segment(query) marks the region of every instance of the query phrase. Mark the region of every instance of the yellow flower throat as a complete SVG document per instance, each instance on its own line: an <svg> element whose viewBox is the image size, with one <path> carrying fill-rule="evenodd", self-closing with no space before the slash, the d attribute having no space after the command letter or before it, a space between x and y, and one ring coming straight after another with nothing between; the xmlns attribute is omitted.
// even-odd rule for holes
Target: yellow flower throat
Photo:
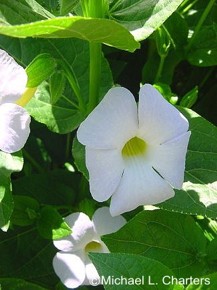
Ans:
<svg viewBox="0 0 217 290"><path fill-rule="evenodd" d="M147 146L146 142L141 139L137 137L134 137L128 141L124 146L122 149L122 156L126 158L142 155L144 155L146 151L147 147Z"/></svg>

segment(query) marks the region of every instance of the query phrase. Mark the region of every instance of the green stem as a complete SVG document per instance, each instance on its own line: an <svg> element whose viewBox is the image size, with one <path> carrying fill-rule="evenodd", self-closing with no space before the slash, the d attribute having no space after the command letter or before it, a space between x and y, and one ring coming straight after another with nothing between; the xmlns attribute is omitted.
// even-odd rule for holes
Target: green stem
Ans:
<svg viewBox="0 0 217 290"><path fill-rule="evenodd" d="M193 36L191 38L187 47L187 51L189 51L194 41L194 40L201 28L201 27L206 19L214 4L216 0L210 0L207 6L201 16L195 28Z"/></svg>
<svg viewBox="0 0 217 290"><path fill-rule="evenodd" d="M40 164L34 159L32 157L25 149L22 149L24 157L29 161L36 170L40 173L44 173L44 168L40 166Z"/></svg>
<svg viewBox="0 0 217 290"><path fill-rule="evenodd" d="M101 76L101 53L102 55L101 48L101 44L92 42L91 44L90 42L90 67L89 86L89 95L88 112L91 112L95 107L99 98L99 92Z"/></svg>
<svg viewBox="0 0 217 290"><path fill-rule="evenodd" d="M155 79L155 83L157 83L161 77L162 73L165 60L166 56L162 55L160 57L160 62L159 64L157 73Z"/></svg>

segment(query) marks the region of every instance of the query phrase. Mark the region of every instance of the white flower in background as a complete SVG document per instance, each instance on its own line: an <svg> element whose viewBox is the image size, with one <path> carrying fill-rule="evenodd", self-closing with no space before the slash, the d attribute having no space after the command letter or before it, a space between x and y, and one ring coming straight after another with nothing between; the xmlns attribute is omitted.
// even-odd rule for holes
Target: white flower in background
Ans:
<svg viewBox="0 0 217 290"><path fill-rule="evenodd" d="M91 221L87 215L79 212L71 214L65 218L66 223L72 228L72 234L59 240L54 240L54 246L60 250L55 256L53 260L53 266L56 273L64 285L69 288L76 288L81 285L89 285L93 281L99 281L99 276L95 267L89 258L87 253L92 252L109 253L107 246L102 241L100 237L103 235L115 232L121 228L126 222L122 216L115 217L111 217L108 206L103 208L97 209L93 216Z"/></svg>
<svg viewBox="0 0 217 290"><path fill-rule="evenodd" d="M30 131L29 127L30 121L30 117L26 110L20 106L15 103L21 96L24 93L27 81L27 76L25 70L21 66L17 64L15 60L4 51L0 49L0 150L9 153L15 152L20 150L24 145L29 135Z"/></svg>
<svg viewBox="0 0 217 290"><path fill-rule="evenodd" d="M118 87L110 89L101 102L90 114L79 127L77 136L79 141L86 146L86 165L89 172L90 190L94 199L100 202L103 202L111 197L110 212L114 216L134 209L140 205L153 205L164 201L174 196L174 188L181 189L184 179L185 159L190 132L188 132L189 124L186 118L173 106L165 100L157 90L147 83L140 89L138 107L133 96L126 88Z"/></svg>

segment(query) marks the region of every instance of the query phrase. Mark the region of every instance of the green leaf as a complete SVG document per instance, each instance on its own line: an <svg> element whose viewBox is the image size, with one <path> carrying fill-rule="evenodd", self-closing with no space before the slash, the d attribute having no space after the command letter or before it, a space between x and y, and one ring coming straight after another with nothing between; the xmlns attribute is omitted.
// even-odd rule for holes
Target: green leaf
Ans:
<svg viewBox="0 0 217 290"><path fill-rule="evenodd" d="M185 288L180 285L166 285L167 281L170 277L174 276L173 272L167 267L163 264L155 260L145 257L139 255L114 253L108 254L100 254L93 253L88 254L95 265L101 277L104 286L106 290L127 289L132 290L151 288L161 290L181 290ZM93 280L93 283L98 281Z"/></svg>
<svg viewBox="0 0 217 290"><path fill-rule="evenodd" d="M212 25L202 27L200 32L197 35L194 40L190 50L188 53L187 58L190 63L194 65L204 67L209 66L213 66L217 65L217 24L213 23Z"/></svg>
<svg viewBox="0 0 217 290"><path fill-rule="evenodd" d="M52 14L37 2L38 1L32 0L25 0L26 3L31 7L32 11L36 12L35 13L40 15L45 18L52 18L55 16Z"/></svg>
<svg viewBox="0 0 217 290"><path fill-rule="evenodd" d="M186 289L187 290L216 290L217 288L217 272L205 276L199 277L198 278L193 284L188 286Z"/></svg>
<svg viewBox="0 0 217 290"><path fill-rule="evenodd" d="M10 219L11 215L12 214L14 205L12 196L11 191L11 187L10 176L12 172L17 172L21 170L22 170L23 164L23 160L21 152L17 152L13 154L10 154L0 151L0 228L2 228L6 225L7 225Z"/></svg>
<svg viewBox="0 0 217 290"><path fill-rule="evenodd" d="M39 55L27 66L26 71L28 78L27 87L36 87L42 83L45 80L54 72L56 65L56 61L52 58L50 54L46 53L44 53Z"/></svg>
<svg viewBox="0 0 217 290"><path fill-rule="evenodd" d="M46 240L40 237L37 231L33 228L18 228L16 227L12 230L11 228L6 234L0 231L0 254L1 258L0 261L1 277L23 279L27 281L34 281L42 285L47 285L49 289L55 289L54 285L59 281L53 270L52 265L52 260L56 252L56 250L53 245L51 241ZM4 288L1 290L7 289L11 290L10 286L9 288ZM33 288L29 287L29 288L25 290L30 290Z"/></svg>
<svg viewBox="0 0 217 290"><path fill-rule="evenodd" d="M173 270L178 277L189 277L189 275L196 276L206 274L203 272L207 271L207 266L204 259L206 252L206 246L207 242L202 230L197 226L192 217L160 210L156 210L152 211L144 211L138 214L116 233L104 236L103 239L111 252L121 252L139 254L152 259L158 260L166 266Z"/></svg>
<svg viewBox="0 0 217 290"><path fill-rule="evenodd" d="M26 108L30 115L37 121L46 125L51 131L62 134L70 132L77 128L83 119L83 115L79 112L77 108L75 108L68 97L61 98L54 104L51 103L51 98L48 89L48 85L45 83L39 86L34 96L25 108Z"/></svg>
<svg viewBox="0 0 217 290"><path fill-rule="evenodd" d="M60 13L61 15L65 15L72 11L75 6L76 6L79 1L80 0L60 0Z"/></svg>
<svg viewBox="0 0 217 290"><path fill-rule="evenodd" d="M11 219L12 224L20 226L26 226L30 225L34 223L37 217L39 210L39 203L34 199L30 197L26 196L19 195L15 195L14 198L14 210Z"/></svg>
<svg viewBox="0 0 217 290"><path fill-rule="evenodd" d="M184 95L181 100L180 105L180 106L188 108L191 108L196 102L198 98L198 86L195 86L195 87Z"/></svg>
<svg viewBox="0 0 217 290"><path fill-rule="evenodd" d="M71 234L71 229L63 219L61 215L59 214L57 210L50 206L45 206L42 210L40 214L40 217L37 223L37 227L39 232L41 236L47 239L59 239L63 237L67 236Z"/></svg>
<svg viewBox="0 0 217 290"><path fill-rule="evenodd" d="M186 164L185 181L182 190L176 190L175 197L159 205L161 208L182 213L200 215L215 218L217 217L217 185L216 181L217 171L217 128L213 125L191 110L180 108L181 112L187 117L189 121L191 134L186 160Z"/></svg>
<svg viewBox="0 0 217 290"><path fill-rule="evenodd" d="M0 289L5 290L3 289L18 290L46 290L46 289L38 285L28 282L24 281L26 280L11 278L0 278Z"/></svg>
<svg viewBox="0 0 217 290"><path fill-rule="evenodd" d="M23 177L13 181L13 191L15 195L23 195L31 197L37 200L40 204L63 206L71 206L75 201L75 196L78 191L78 174L66 171L67 170L54 170L49 172L45 172L41 174L31 174L33 175Z"/></svg>
<svg viewBox="0 0 217 290"><path fill-rule="evenodd" d="M39 87L35 95L27 105L26 108L29 113L39 122L46 124L50 130L61 134L70 132L77 128L81 122L85 117L84 113L81 113L77 102L76 93L70 89L68 82L66 88L61 98L56 103L52 105L50 96L47 85L45 84ZM74 39L72 40L61 40L63 41L55 40L49 40L44 42L44 52L49 50L56 59L61 59L64 65L63 70L66 65L74 77L78 93L85 104L88 102L89 86L89 49L88 44L80 40ZM102 56L102 70L100 86L100 98L102 98L112 86L112 75L107 61Z"/></svg>
<svg viewBox="0 0 217 290"><path fill-rule="evenodd" d="M63 93L65 88L66 80L66 79L62 71L57 71L51 76L50 80L49 85L51 101L52 105L53 105L59 100Z"/></svg>
<svg viewBox="0 0 217 290"><path fill-rule="evenodd" d="M89 175L88 171L86 167L85 158L85 146L80 143L77 138L78 137L75 137L73 143L72 150L72 154L75 160L75 164L78 170L84 175L87 180L89 179Z"/></svg>
<svg viewBox="0 0 217 290"><path fill-rule="evenodd" d="M25 23L33 21L35 21L45 18L41 16L36 14L35 14L26 2L25 0L19 0L19 5L17 5L17 1L0 0L0 23L8 25L11 24L18 24Z"/></svg>
<svg viewBox="0 0 217 290"><path fill-rule="evenodd" d="M183 0L158 0L154 1L150 0L120 0L118 1L112 0L110 4L110 18L114 19L120 23L128 29L134 36L136 40L142 40L146 38L154 32L157 28L161 26L168 17L176 10Z"/></svg>
<svg viewBox="0 0 217 290"><path fill-rule="evenodd" d="M132 52L141 46L139 44L125 27L119 24L114 21L106 19L100 19L86 18L78 16L74 16L72 17L59 17L51 19L46 20L38 21L32 23L10 26L11 25L6 26L4 25L0 26L0 34L6 35L14 37L24 38L29 37L52 38L77 38L91 42L103 43L107 45L115 47L119 49L126 50Z"/></svg>

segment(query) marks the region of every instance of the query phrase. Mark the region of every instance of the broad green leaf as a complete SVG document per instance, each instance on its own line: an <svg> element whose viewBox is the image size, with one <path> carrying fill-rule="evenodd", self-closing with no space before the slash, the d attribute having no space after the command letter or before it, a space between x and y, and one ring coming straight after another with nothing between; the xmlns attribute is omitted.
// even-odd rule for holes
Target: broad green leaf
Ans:
<svg viewBox="0 0 217 290"><path fill-rule="evenodd" d="M45 18L52 18L55 16L47 10L36 1L34 0L25 0L26 3L31 7L32 11L36 12L35 13L40 15Z"/></svg>
<svg viewBox="0 0 217 290"><path fill-rule="evenodd" d="M31 197L37 200L40 204L63 206L67 205L68 206L72 206L75 201L75 196L78 191L78 174L66 171L67 170L54 170L49 172L45 172L41 174L31 174L33 175L23 177L13 181L13 191L15 195L23 195Z"/></svg>
<svg viewBox="0 0 217 290"><path fill-rule="evenodd" d="M111 20L105 19L101 19L85 18L78 16L74 16L72 17L59 17L51 19L39 21L31 23L11 26L12 25L0 25L0 34L6 35L14 37L24 38L29 37L52 38L77 38L91 42L103 43L110 46L113 46L119 49L126 50L132 52L141 46L137 42L128 30L121 25Z"/></svg>
<svg viewBox="0 0 217 290"><path fill-rule="evenodd" d="M201 31L198 33L194 40L190 50L188 53L187 58L188 60L191 64L203 67L209 66L213 66L217 65L217 24L213 23L212 25L202 27Z"/></svg>
<svg viewBox="0 0 217 290"><path fill-rule="evenodd" d="M62 97L54 104L52 106L52 101L49 93L48 86L42 85L37 91L35 95L28 104L26 108L31 115L39 122L46 124L50 130L61 134L70 132L77 128L85 116L78 108L77 100L69 85L64 92ZM63 63L63 66L70 70L76 83L78 92L83 100L85 107L88 101L89 87L89 49L87 43L83 42L84 41L73 39L75 40L50 41L46 41L43 48L44 52L49 50L56 59L60 58ZM100 98L102 98L110 88L112 85L112 75L108 64L106 60L102 57L102 70L100 86ZM64 50L66 46L68 50Z"/></svg>
<svg viewBox="0 0 217 290"><path fill-rule="evenodd" d="M191 134L186 161L186 166L185 181L182 190L176 190L175 197L159 205L161 208L188 214L203 215L212 218L217 218L217 184L216 180L217 174L217 128L213 125L191 110L187 109L180 109L183 114L187 117L189 121Z"/></svg>
<svg viewBox="0 0 217 290"><path fill-rule="evenodd" d="M45 288L40 286L26 281L21 279L9 278L0 278L0 289L2 290L6 289L15 290L48 290Z"/></svg>
<svg viewBox="0 0 217 290"><path fill-rule="evenodd" d="M12 154L5 153L1 151L0 152L0 228L2 228L9 222L13 209L14 204L11 192L11 187L10 176L12 172L17 172L22 170L23 165L23 161L21 152L19 152Z"/></svg>
<svg viewBox="0 0 217 290"><path fill-rule="evenodd" d="M55 58L52 58L50 54L46 53L44 53L39 55L27 66L26 71L28 78L27 87L36 87L41 84L44 80L48 79L50 76L54 71L56 67L56 63L54 59Z"/></svg>
<svg viewBox="0 0 217 290"><path fill-rule="evenodd" d="M61 15L65 15L73 10L74 7L78 4L79 0L60 0L60 13Z"/></svg>
<svg viewBox="0 0 217 290"><path fill-rule="evenodd" d="M40 216L37 222L37 226L38 230L42 237L46 238L47 239L59 239L63 237L67 236L71 234L71 229L63 219L56 209L50 206L45 206L41 211Z"/></svg>
<svg viewBox="0 0 217 290"><path fill-rule="evenodd" d="M216 290L217 288L217 272L204 276L200 277L199 276L197 280L195 280L195 283L193 283L186 288L186 290Z"/></svg>
<svg viewBox="0 0 217 290"><path fill-rule="evenodd" d="M34 223L38 215L39 209L39 203L34 199L30 197L26 196L18 195L14 195L13 200L14 198L14 209L11 219L12 224L20 226L26 226L30 225Z"/></svg>
<svg viewBox="0 0 217 290"><path fill-rule="evenodd" d="M34 96L31 100L27 105L26 108L30 115L37 121L44 124L52 131L58 133L62 133L62 134L70 132L77 128L83 119L83 116L73 104L69 98L65 96L61 98L53 105L48 89L48 84L45 83L39 86Z"/></svg>
<svg viewBox="0 0 217 290"><path fill-rule="evenodd" d="M110 18L116 20L128 29L134 36L136 40L142 40L146 38L154 32L157 28L161 26L164 22L178 7L184 0L158 0L154 1L150 0L123 0L115 1L117 0L112 0L110 4L110 9L109 13Z"/></svg>
<svg viewBox="0 0 217 290"><path fill-rule="evenodd" d="M56 252L56 250L53 245L51 241L46 240L40 237L37 231L33 228L16 228L16 227L12 230L11 228L6 234L0 231L0 261L1 277L23 279L27 281L34 281L41 285L47 285L48 289L55 289L58 279L53 270L52 265L52 260ZM11 290L11 288L3 288L2 290L6 289ZM31 287L26 289L27 290L33 289Z"/></svg>
<svg viewBox="0 0 217 290"><path fill-rule="evenodd" d="M152 259L158 260L173 271L179 277L183 277L203 275L207 268L204 258L206 251L207 242L202 230L198 227L192 217L185 215L158 210L152 211L144 211L138 214L116 233L104 236L103 240L106 244L111 252L121 252L139 254Z"/></svg>
<svg viewBox="0 0 217 290"><path fill-rule="evenodd" d="M21 24L33 21L44 19L42 16L34 13L27 3L29 1L33 1L31 0L26 0L28 1L23 0L19 0L19 6L17 2L17 1L0 0L0 23L8 25Z"/></svg>
<svg viewBox="0 0 217 290"><path fill-rule="evenodd" d="M90 253L89 255L91 259L95 265L98 271L104 286L106 290L117 290L121 289L123 290L127 289L128 290L147 289L149 288L161 290L181 290L185 288L181 285L173 285L169 283L170 277L174 276L173 272L167 267L163 264L153 259L133 254L119 254L121 253L102 254ZM89 282L96 283L99 281L94 280Z"/></svg>

